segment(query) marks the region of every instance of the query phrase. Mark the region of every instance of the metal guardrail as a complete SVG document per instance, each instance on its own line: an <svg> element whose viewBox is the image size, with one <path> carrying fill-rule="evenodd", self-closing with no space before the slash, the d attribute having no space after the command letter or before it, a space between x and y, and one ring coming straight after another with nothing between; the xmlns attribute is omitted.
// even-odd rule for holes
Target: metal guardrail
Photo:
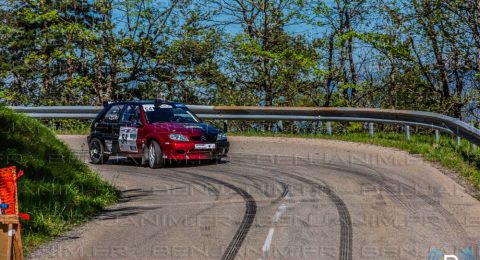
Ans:
<svg viewBox="0 0 480 260"><path fill-rule="evenodd" d="M449 133L465 139L477 145L480 145L480 130L458 119L437 113L416 111L381 109L355 108L331 108L295 107L259 107L237 106L214 106L188 105L188 107L202 119L223 120L248 120L277 121L281 120L290 121L321 121L360 122L394 124L399 124L407 126L418 126L425 127ZM32 107L24 107L16 106L11 108L17 112L24 113L34 118L47 119L93 119L103 107L93 106L54 106ZM406 127L408 132L410 127Z"/></svg>

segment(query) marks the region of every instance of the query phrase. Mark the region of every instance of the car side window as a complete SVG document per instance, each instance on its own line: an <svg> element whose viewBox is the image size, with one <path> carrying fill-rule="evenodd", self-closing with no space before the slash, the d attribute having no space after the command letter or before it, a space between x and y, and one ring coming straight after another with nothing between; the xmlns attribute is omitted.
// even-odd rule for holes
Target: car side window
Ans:
<svg viewBox="0 0 480 260"><path fill-rule="evenodd" d="M127 124L135 124L140 121L140 111L138 106L132 105L128 105L125 109L123 114L121 122Z"/></svg>
<svg viewBox="0 0 480 260"><path fill-rule="evenodd" d="M118 123L119 118L123 107L123 105L114 105L107 111L103 119L103 122L108 123Z"/></svg>

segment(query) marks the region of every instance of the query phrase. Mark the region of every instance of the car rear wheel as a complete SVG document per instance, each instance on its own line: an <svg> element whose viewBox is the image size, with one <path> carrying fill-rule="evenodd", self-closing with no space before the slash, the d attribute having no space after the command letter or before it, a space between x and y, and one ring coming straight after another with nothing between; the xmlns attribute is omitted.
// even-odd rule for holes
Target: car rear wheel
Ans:
<svg viewBox="0 0 480 260"><path fill-rule="evenodd" d="M104 147L101 141L97 138L93 138L90 140L89 147L89 153L91 161L94 164L102 164L108 161L109 156L104 153Z"/></svg>
<svg viewBox="0 0 480 260"><path fill-rule="evenodd" d="M162 167L164 164L163 154L161 150L160 145L155 141L151 141L149 145L148 152L148 163L149 167L153 169Z"/></svg>

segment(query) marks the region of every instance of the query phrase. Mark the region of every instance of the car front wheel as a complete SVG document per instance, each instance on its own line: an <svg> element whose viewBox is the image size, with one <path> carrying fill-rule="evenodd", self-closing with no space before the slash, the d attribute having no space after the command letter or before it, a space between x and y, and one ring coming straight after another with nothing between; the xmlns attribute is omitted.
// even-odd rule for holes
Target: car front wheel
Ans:
<svg viewBox="0 0 480 260"><path fill-rule="evenodd" d="M150 168L154 169L162 167L164 165L164 161L162 152L159 144L155 141L151 141L149 145L148 152L148 163Z"/></svg>

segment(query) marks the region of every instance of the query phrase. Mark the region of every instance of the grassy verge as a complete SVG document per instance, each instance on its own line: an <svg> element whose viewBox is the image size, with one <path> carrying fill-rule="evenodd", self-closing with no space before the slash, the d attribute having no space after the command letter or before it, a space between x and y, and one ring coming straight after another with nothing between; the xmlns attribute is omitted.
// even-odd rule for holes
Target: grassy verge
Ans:
<svg viewBox="0 0 480 260"><path fill-rule="evenodd" d="M22 221L24 248L25 253L29 253L33 248L50 239L61 234L72 227L83 222L106 206L115 202L119 195L117 191L89 169L87 165L77 159L67 146L57 139L51 130L37 121L22 115L17 114L8 109L0 107L0 167L16 165L19 169L24 170L25 174L18 183L20 211L31 215L31 221Z"/></svg>
<svg viewBox="0 0 480 260"><path fill-rule="evenodd" d="M412 135L410 141L407 141L404 134L392 133L376 133L373 139L366 133L357 133L337 134L330 136L326 135L306 134L298 134L259 132L252 131L250 132L233 132L228 134L231 136L253 136L286 137L319 138L357 142L377 145L402 149L412 154L419 154L429 161L435 162L448 169L455 171L465 178L475 187L477 191L480 190L480 149L475 150L470 143L466 141L462 141L461 146L457 147L455 138L445 136L441 136L439 144L435 144L433 135Z"/></svg>

